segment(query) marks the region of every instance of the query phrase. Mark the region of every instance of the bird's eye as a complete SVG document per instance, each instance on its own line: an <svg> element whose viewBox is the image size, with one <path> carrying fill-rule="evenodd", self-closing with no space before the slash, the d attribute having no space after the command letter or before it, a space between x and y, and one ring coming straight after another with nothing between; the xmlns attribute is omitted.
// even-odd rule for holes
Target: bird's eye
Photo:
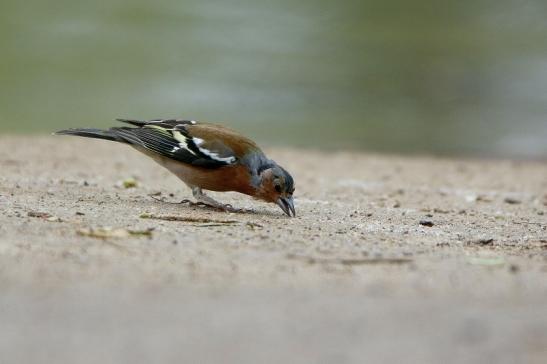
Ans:
<svg viewBox="0 0 547 364"><path fill-rule="evenodd" d="M276 185L274 186L276 191L279 193L281 193L281 186L280 185Z"/></svg>

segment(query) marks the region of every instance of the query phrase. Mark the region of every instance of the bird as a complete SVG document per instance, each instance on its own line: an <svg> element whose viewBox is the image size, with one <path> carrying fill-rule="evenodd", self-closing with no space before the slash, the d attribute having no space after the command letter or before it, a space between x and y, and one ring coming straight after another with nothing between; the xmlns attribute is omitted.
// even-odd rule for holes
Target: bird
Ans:
<svg viewBox="0 0 547 364"><path fill-rule="evenodd" d="M181 119L157 119L149 120L115 119L132 126L112 127L108 129L84 128L74 128L57 131L54 135L68 135L107 140L127 144L151 158L179 178L190 188L197 203L225 211L235 212L240 210L234 209L231 205L222 203L205 194L204 190L222 192L233 191L248 195L260 200L277 204L288 217L296 217L293 194L295 190L294 180L290 173L273 160L268 158L254 141L227 127L217 124Z"/></svg>

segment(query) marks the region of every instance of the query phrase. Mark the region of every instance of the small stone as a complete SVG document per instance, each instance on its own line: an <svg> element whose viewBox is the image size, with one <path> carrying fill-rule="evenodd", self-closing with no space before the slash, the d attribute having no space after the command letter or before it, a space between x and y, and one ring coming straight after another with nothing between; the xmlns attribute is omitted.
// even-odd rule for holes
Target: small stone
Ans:
<svg viewBox="0 0 547 364"><path fill-rule="evenodd" d="M494 239L492 238L482 238L480 239L474 240L472 241L467 243L467 245L471 245L486 246L492 246L494 242Z"/></svg>
<svg viewBox="0 0 547 364"><path fill-rule="evenodd" d="M428 227L433 227L434 225L434 223L432 221L428 220L421 220L419 223L420 225Z"/></svg>
<svg viewBox="0 0 547 364"><path fill-rule="evenodd" d="M52 215L46 212L33 211L29 211L26 216L39 218L46 219L52 217Z"/></svg>
<svg viewBox="0 0 547 364"><path fill-rule="evenodd" d="M122 183L123 187L127 189L132 188L136 188L138 185L137 181L133 178L128 178L122 181Z"/></svg>
<svg viewBox="0 0 547 364"><path fill-rule="evenodd" d="M520 267L519 266L515 264L511 264L509 267L509 271L512 273L518 273L520 271Z"/></svg>
<svg viewBox="0 0 547 364"><path fill-rule="evenodd" d="M505 203L512 204L520 204L521 202L521 201L515 198L511 197L506 197L504 200Z"/></svg>
<svg viewBox="0 0 547 364"><path fill-rule="evenodd" d="M478 196L473 194L469 194L471 195L466 195L465 198L466 202L472 203L470 202L476 202L478 200Z"/></svg>

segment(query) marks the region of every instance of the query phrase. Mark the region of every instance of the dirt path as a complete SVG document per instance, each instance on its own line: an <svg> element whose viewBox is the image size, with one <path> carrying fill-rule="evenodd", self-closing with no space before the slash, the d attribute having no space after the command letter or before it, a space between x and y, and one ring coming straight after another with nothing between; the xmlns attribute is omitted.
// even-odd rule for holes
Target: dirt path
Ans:
<svg viewBox="0 0 547 364"><path fill-rule="evenodd" d="M298 362L322 363L406 362L425 363L478 362L547 362L547 164L500 161L466 161L426 158L406 158L350 153L323 154L309 151L271 150L270 155L293 173L297 184L297 219L287 219L278 208L235 194L215 195L220 200L255 211L247 214L227 214L199 208L159 202L152 198L176 201L190 197L190 192L173 176L128 147L105 142L55 137L0 137L0 363L17 362L95 363L204 362L263 363ZM122 182L132 177L137 181L137 188L125 188Z"/></svg>

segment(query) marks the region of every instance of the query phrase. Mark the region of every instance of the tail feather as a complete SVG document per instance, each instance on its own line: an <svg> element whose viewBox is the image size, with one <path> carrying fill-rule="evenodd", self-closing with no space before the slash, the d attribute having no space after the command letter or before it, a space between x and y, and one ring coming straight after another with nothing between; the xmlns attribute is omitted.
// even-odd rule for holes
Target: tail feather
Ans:
<svg viewBox="0 0 547 364"><path fill-rule="evenodd" d="M72 135L91 138L101 139L108 140L112 141L125 142L124 140L119 137L116 133L111 130L106 130L87 128L78 128L76 129L69 129L58 131L53 134L58 135Z"/></svg>

